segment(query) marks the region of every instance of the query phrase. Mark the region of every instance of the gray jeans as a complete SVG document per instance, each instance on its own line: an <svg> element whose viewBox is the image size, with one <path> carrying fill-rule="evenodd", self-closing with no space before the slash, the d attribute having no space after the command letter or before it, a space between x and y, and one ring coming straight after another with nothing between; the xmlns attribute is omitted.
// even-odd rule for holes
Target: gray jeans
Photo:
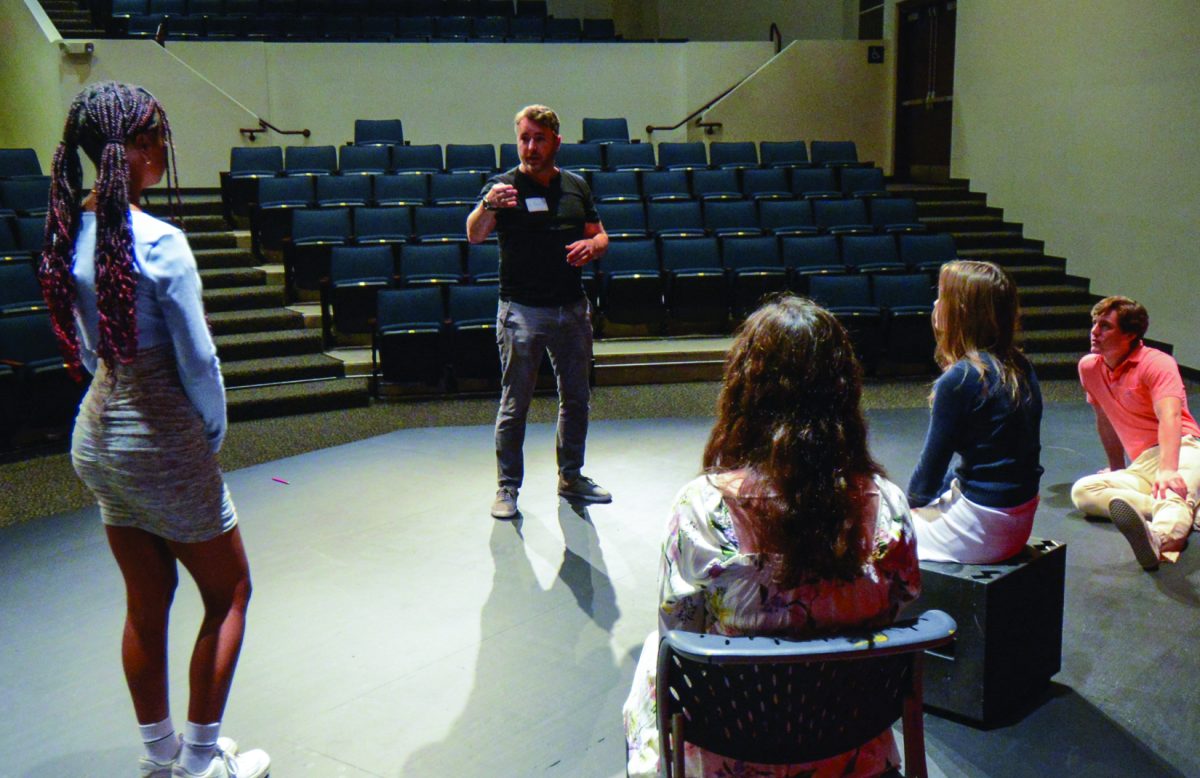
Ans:
<svg viewBox="0 0 1200 778"><path fill-rule="evenodd" d="M548 350L556 378L559 397L559 411L557 427L557 461L560 474L568 481L578 477L584 463L590 396L589 379L592 357L592 332L589 301L585 297L576 303L559 307L538 307L500 300L497 317L497 338L501 367L501 396L495 430L499 485L519 488L523 481L523 448L527 416L543 354Z"/></svg>

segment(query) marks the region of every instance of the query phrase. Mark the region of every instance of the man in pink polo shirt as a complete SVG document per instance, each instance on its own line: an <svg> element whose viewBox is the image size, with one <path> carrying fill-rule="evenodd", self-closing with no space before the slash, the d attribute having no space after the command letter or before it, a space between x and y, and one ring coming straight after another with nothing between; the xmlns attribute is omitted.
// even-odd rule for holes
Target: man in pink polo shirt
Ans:
<svg viewBox="0 0 1200 778"><path fill-rule="evenodd" d="M1142 343L1150 320L1144 306L1126 297L1112 296L1100 301L1092 308L1091 353L1079 361L1079 377L1096 415L1097 430L1109 464L1097 474L1082 478L1073 485L1072 498L1075 506L1089 515L1109 517L1128 541L1138 562L1147 570L1157 569L1160 560L1175 561L1193 527L1200 476L1200 429L1187 408L1186 394L1177 363L1170 355Z"/></svg>

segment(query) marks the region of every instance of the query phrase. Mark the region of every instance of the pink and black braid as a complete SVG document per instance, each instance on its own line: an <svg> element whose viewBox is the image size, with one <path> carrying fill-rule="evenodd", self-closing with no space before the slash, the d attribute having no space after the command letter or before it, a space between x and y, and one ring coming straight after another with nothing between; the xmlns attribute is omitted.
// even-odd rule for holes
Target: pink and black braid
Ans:
<svg viewBox="0 0 1200 778"><path fill-rule="evenodd" d="M82 173L78 151L81 147L97 167L95 187L97 231L95 253L96 288L99 319L98 357L109 367L132 362L137 350L136 282L129 198L129 173L124 144L141 133L160 127L171 154L167 180L170 193L170 168L174 166L174 150L166 117L160 104L143 88L112 82L101 82L84 89L76 98L68 112L62 140L54 154L49 206L39 276L68 369L78 377L80 361L78 338L72 313L76 295L72 267L82 196Z"/></svg>

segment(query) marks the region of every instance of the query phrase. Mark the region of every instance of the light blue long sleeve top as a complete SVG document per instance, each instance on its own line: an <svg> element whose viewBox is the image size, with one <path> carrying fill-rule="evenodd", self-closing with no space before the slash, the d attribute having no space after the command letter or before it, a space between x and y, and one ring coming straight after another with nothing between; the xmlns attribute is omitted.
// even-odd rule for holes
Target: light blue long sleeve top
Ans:
<svg viewBox="0 0 1200 778"><path fill-rule="evenodd" d="M131 211L135 264L138 350L169 344L173 346L178 371L184 391L200 415L212 450L219 450L227 429L225 391L215 346L206 322L201 295L202 289L195 259L183 233L172 225L139 211ZM94 213L83 212L76 242L73 270L77 295L75 314L82 363L89 372L96 373L98 360L96 349L99 341L95 270L96 217Z"/></svg>

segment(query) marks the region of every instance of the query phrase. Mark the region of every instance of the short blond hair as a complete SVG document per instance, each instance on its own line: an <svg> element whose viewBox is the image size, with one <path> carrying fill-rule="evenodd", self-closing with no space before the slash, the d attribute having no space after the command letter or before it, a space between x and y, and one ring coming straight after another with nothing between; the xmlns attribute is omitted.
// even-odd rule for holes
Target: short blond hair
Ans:
<svg viewBox="0 0 1200 778"><path fill-rule="evenodd" d="M519 125L523 119L527 119L552 131L555 135L559 135L560 124L558 116L551 108L538 104L523 107L516 115L514 119L514 125Z"/></svg>

